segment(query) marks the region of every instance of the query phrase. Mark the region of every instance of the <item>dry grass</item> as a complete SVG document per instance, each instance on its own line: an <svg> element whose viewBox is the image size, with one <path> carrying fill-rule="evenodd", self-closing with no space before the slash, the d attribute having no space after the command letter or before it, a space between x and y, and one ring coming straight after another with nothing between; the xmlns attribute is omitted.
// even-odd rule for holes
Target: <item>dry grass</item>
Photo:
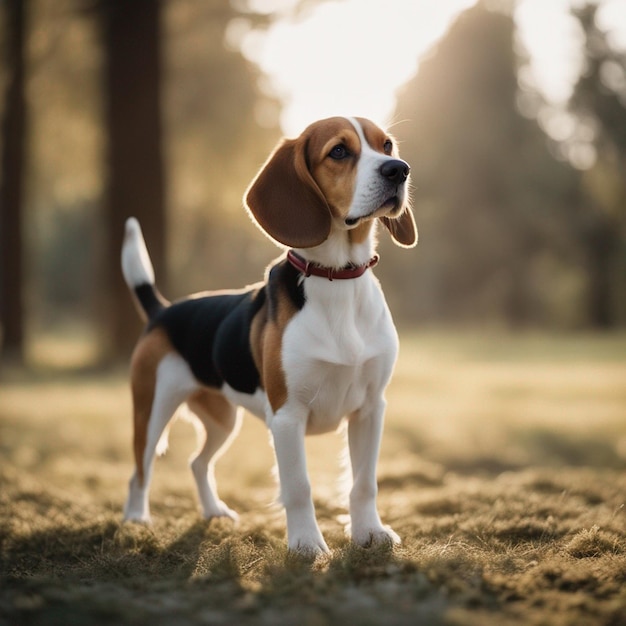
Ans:
<svg viewBox="0 0 626 626"><path fill-rule="evenodd" d="M153 494L154 528L119 523L130 467L130 406L123 376L5 376L0 389L0 624L256 624L300 624L557 625L626 624L626 336L562 338L453 335L404 336L403 352L388 398L390 408L380 466L380 506L383 517L404 538L401 548L364 550L351 545L344 536L335 480L341 438L328 436L308 442L318 516L333 553L329 558L311 563L286 553L283 514L270 506L276 490L271 477L272 456L264 428L251 418L218 469L222 497L243 515L238 528L225 521L203 523L197 514L192 479L185 462L193 448L193 429L181 422L172 431L170 454L158 463Z"/></svg>

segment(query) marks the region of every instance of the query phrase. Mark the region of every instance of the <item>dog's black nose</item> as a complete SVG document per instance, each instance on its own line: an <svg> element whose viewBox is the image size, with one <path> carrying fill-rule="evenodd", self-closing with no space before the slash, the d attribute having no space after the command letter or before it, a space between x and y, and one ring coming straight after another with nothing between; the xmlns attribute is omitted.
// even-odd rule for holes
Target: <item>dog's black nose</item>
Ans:
<svg viewBox="0 0 626 626"><path fill-rule="evenodd" d="M403 183L408 177L410 170L410 166L406 162L399 159L391 159L384 162L380 169L381 175L391 181L397 184Z"/></svg>

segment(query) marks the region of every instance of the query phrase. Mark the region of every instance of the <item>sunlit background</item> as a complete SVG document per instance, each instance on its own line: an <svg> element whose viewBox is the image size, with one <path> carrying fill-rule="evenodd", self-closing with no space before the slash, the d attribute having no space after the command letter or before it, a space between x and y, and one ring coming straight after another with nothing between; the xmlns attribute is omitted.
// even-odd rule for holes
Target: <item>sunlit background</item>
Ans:
<svg viewBox="0 0 626 626"><path fill-rule="evenodd" d="M163 290L173 298L194 291L257 281L277 250L249 222L241 205L242 192L281 135L295 135L313 120L330 115L361 115L390 126L412 166L413 196L421 243L413 253L396 250L383 238L383 261L378 270L399 325L409 328L461 324L567 331L616 328L626 325L626 179L626 61L626 3L622 0L482 0L239 0L212 2L177 0L136 4L132 19L123 3L80 0L5 0L0 5L3 179L12 181L11 96L16 67L13 7L22 5L24 126L23 192L17 212L24 231L16 237L4 226L3 286L5 351L14 333L7 325L7 307L20 327L14 350L36 360L52 337L75 337L96 361L107 344L125 355L138 328L119 275L117 252L125 215L141 216ZM133 31L133 18L143 25L142 10L155 17L155 32ZM130 26L129 45L112 26L116 10ZM16 297L6 288L18 257L22 259ZM152 49L158 64L153 75L140 69ZM131 139L148 118L155 124L144 139ZM119 185L127 185L132 202L114 200ZM132 165L121 167L112 158L116 145ZM112 79L127 67L125 88ZM112 70L116 52L122 65ZM122 184L115 176L130 173Z"/></svg>
<svg viewBox="0 0 626 626"><path fill-rule="evenodd" d="M278 94L282 102L281 127L286 134L296 134L312 120L336 114L363 115L383 123L393 121L397 90L418 70L420 58L432 48L461 12L475 4L476 0L445 0L437 2L426 0L351 0L320 4L295 17L289 14L297 2L288 0L250 0L249 8L261 12L277 12L280 17L265 31L249 31L244 20L234 20L227 32L227 38L240 47L245 56L259 65L269 78L272 92ZM570 96L581 70L583 37L580 26L571 14L572 7L584 5L584 1L560 0L519 0L513 11L519 43L530 57L525 79L531 81L552 104L563 105ZM609 0L600 5L596 21L617 48L626 48L626 4L621 0ZM494 1L486 4L496 9L512 3Z"/></svg>

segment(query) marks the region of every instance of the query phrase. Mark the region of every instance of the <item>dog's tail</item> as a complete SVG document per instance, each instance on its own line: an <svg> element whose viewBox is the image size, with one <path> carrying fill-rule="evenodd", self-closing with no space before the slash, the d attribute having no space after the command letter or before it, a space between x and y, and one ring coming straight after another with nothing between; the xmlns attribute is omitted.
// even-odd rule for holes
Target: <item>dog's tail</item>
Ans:
<svg viewBox="0 0 626 626"><path fill-rule="evenodd" d="M168 301L161 295L155 285L155 277L153 267L146 246L139 223L136 218L132 217L126 221L124 238L121 255L122 270L126 283L135 297L138 310L141 316L145 321L150 320L160 311L169 305Z"/></svg>

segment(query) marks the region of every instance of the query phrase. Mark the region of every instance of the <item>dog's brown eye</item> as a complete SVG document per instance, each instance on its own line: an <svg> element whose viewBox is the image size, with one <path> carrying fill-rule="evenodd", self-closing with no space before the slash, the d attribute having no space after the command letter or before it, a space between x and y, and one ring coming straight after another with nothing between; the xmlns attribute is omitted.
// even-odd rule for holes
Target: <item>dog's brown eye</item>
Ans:
<svg viewBox="0 0 626 626"><path fill-rule="evenodd" d="M393 144L391 140L387 139L385 142L383 147L385 154L390 155L392 152L393 148Z"/></svg>
<svg viewBox="0 0 626 626"><path fill-rule="evenodd" d="M334 146L330 152L329 155L332 159L339 160L346 158L349 154L346 148L343 144L339 144Z"/></svg>

